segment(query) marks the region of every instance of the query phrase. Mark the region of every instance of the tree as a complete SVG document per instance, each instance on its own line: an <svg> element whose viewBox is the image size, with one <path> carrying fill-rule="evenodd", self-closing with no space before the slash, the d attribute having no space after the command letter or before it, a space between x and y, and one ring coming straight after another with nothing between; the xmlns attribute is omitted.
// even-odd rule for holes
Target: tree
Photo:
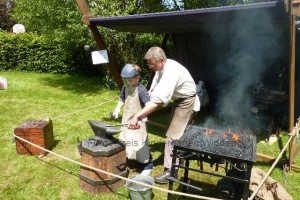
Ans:
<svg viewBox="0 0 300 200"><path fill-rule="evenodd" d="M74 0L63 0L65 1L57 0L36 0L32 1L24 0L15 0L15 6L12 13L12 17L18 22L23 24L26 28L27 31L45 34L51 33L56 30L61 30L65 31L69 29L73 26L80 25L81 16L77 9L76 5Z"/></svg>
<svg viewBox="0 0 300 200"><path fill-rule="evenodd" d="M13 19L9 16L9 14L11 11L14 5L14 1L12 0L8 0L4 1L0 0L0 29L8 31L12 30L12 28L15 23Z"/></svg>
<svg viewBox="0 0 300 200"><path fill-rule="evenodd" d="M139 65L143 64L143 55L149 47L155 45L159 45L161 41L162 35L160 34L138 34L126 32L119 32L114 30L101 27L99 30L104 38L108 48L110 55L114 55L110 58L115 58L114 63L121 68L125 63L136 63ZM94 0L92 1L88 1L89 7L92 14L100 17L119 16L138 14L144 13L157 12L161 12L167 10L163 3L163 1L159 0ZM143 76L144 79L147 79L147 72L145 72Z"/></svg>
<svg viewBox="0 0 300 200"><path fill-rule="evenodd" d="M271 0L165 0L165 1L169 8L170 8L174 10L185 10L203 8L214 7L225 6L241 4L245 4L261 2L267 2Z"/></svg>

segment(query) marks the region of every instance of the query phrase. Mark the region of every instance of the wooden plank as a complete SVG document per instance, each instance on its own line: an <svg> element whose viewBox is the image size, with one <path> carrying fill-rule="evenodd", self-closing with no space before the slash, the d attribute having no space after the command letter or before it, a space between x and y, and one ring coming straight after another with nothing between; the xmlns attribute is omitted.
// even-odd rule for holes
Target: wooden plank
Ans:
<svg viewBox="0 0 300 200"><path fill-rule="evenodd" d="M257 159L270 162L271 161L275 161L276 158L275 157L260 153L257 153L256 156Z"/></svg>

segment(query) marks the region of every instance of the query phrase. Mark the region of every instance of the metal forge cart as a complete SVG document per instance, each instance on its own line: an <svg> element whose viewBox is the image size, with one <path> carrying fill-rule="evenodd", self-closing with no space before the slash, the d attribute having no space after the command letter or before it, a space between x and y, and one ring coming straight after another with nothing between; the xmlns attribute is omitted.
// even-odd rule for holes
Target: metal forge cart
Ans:
<svg viewBox="0 0 300 200"><path fill-rule="evenodd" d="M169 177L169 189L172 190L174 181L175 182L183 185L183 192L186 192L188 187L202 191L203 189L189 184L188 176L190 171L198 172L215 176L222 178L218 183L218 191L221 196L227 199L248 199L249 195L249 187L251 174L251 170L256 159L256 136L252 134L250 130L246 130L239 133L228 131L215 130L196 126L189 126L182 137L178 140L174 140L174 146L171 173L171 177ZM217 171L220 164L224 164L226 175L222 175L206 171L203 168L203 162L209 163L211 166L215 165ZM184 178L183 182L174 178L175 172L175 168L184 168ZM197 160L200 164L200 169L191 168L189 165L191 160ZM176 160L177 158L185 159L185 164L176 164ZM168 199L171 199L171 194L168 194Z"/></svg>

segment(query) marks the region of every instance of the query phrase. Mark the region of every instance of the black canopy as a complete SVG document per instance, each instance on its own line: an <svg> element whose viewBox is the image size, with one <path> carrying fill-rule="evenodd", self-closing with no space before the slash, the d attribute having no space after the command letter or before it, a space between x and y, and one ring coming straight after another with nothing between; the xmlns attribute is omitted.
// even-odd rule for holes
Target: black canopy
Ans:
<svg viewBox="0 0 300 200"><path fill-rule="evenodd" d="M282 15L284 7L282 1L269 2L252 4L248 4L232 6L219 7L190 10L167 12L143 14L124 16L100 17L90 18L90 23L93 25L97 25L121 31L140 33L176 33L199 32L206 29L210 29L211 26L221 26L233 20L238 15L242 15L254 11L264 12L268 11L273 13L274 20L278 21L279 24L282 19Z"/></svg>

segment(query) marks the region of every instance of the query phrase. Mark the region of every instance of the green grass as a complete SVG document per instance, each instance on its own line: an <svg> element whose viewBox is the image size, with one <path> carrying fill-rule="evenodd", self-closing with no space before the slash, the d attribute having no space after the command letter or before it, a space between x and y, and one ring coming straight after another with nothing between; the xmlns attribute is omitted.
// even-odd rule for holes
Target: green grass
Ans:
<svg viewBox="0 0 300 200"><path fill-rule="evenodd" d="M120 123L120 119L112 121L108 118L109 112L113 110L117 102L118 91L105 88L104 81L99 77L76 76L30 73L11 71L13 72L1 72L0 76L6 77L9 86L7 90L0 90L0 152L1 160L0 189L1 199L73 199L129 199L129 193L125 186L120 187L115 193L101 194L95 195L82 190L79 186L79 166L50 154L40 159L36 156L21 155L16 153L16 145L12 141L15 127L27 121L37 120L48 117L53 121L55 144L52 151L79 162L81 158L77 149L77 138L84 140L94 135L86 120L92 119L107 122L113 124ZM150 149L154 158L155 166L152 176L162 172L163 153L165 131L148 126L150 145ZM300 189L297 185L300 181L299 171L295 170L290 171L283 176L281 168L276 168L270 176L276 180L285 187L295 200L299 199ZM203 188L203 192L198 195L211 195L215 197L217 178L199 173L190 172L191 183ZM277 156L280 151L279 142L272 145L257 143L257 151L272 156ZM272 165L266 162L256 161L255 166L267 171ZM154 190L154 199L167 199L167 194L160 191ZM168 119L166 115L154 120L160 122L167 123ZM284 146L288 138L283 131L281 139ZM210 166L205 165L206 170L215 171ZM168 185L156 185L167 190ZM131 167L130 176L137 172ZM174 189L180 191L180 187L176 183ZM196 167L196 162L191 162L192 166ZM200 113L199 119L204 116ZM299 164L299 155L296 160ZM180 177L184 173L180 171ZM174 197L172 199L184 199Z"/></svg>

